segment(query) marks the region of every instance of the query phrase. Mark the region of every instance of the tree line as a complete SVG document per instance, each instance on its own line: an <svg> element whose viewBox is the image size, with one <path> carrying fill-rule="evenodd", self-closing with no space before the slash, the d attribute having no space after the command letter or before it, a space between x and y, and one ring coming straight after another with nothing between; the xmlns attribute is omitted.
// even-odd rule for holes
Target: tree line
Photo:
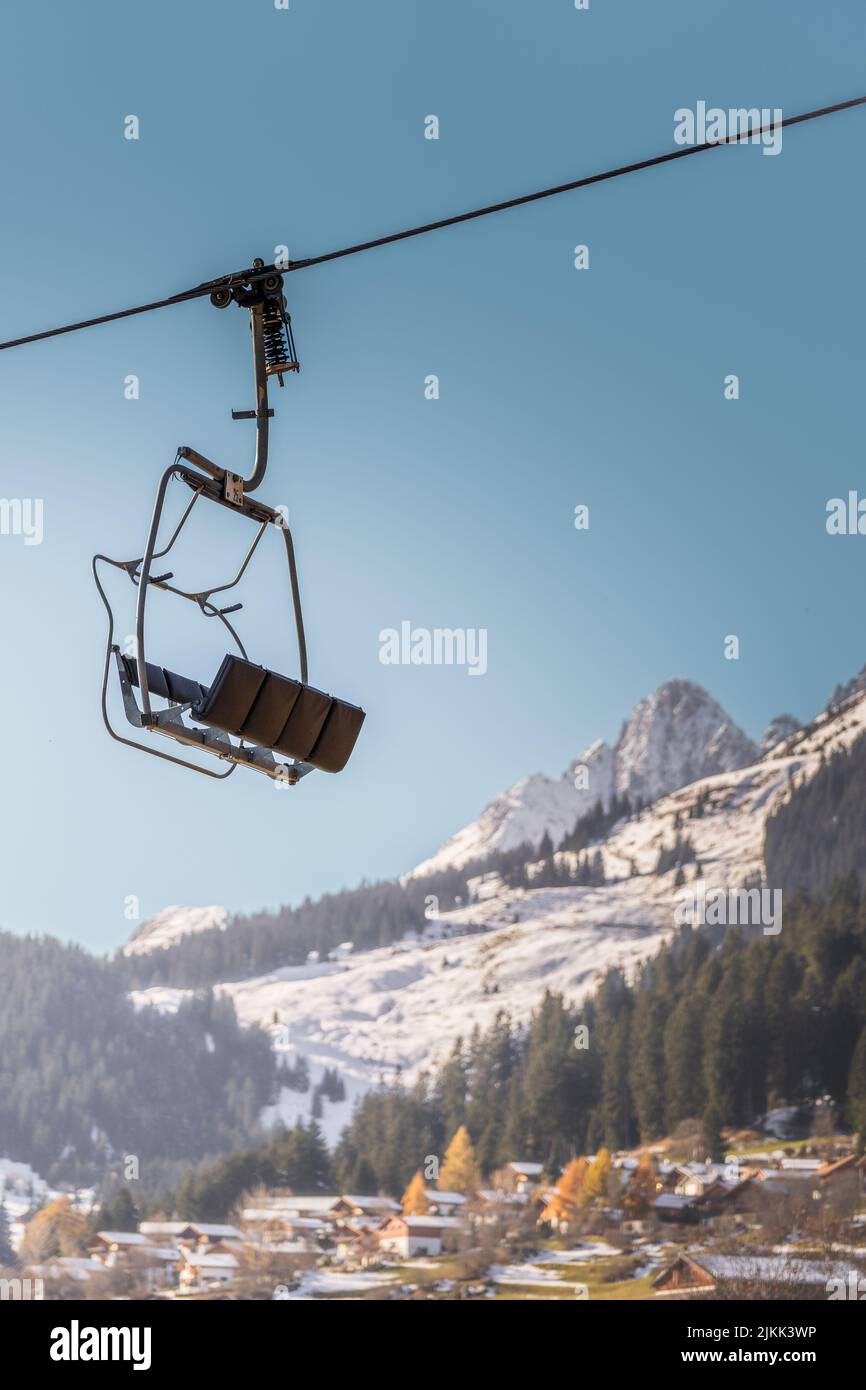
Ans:
<svg viewBox="0 0 866 1390"><path fill-rule="evenodd" d="M267 1037L259 1028L240 1029L231 1002L204 991L193 995L173 1014L133 1006L115 969L78 947L54 940L0 933L0 1141L2 1152L30 1164L48 1180L87 1184L127 1154L147 1159L192 1159L233 1148L256 1133L260 1109L272 1100L276 1085L276 1063Z"/></svg>

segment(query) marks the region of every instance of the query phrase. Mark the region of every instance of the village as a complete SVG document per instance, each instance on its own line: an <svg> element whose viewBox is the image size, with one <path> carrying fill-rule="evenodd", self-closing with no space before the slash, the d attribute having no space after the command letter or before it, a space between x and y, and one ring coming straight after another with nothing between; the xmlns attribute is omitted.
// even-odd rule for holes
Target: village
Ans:
<svg viewBox="0 0 866 1390"><path fill-rule="evenodd" d="M299 1193L265 1188L247 1194L224 1222L150 1218L127 1230L97 1229L76 1250L34 1262L27 1260L29 1224L50 1215L84 1221L66 1195L13 1224L11 1236L20 1253L15 1270L2 1270L3 1296L90 1299L422 1300L489 1299L504 1300L839 1299L866 1298L866 1160L833 1140L729 1153L721 1163L651 1151L574 1157L552 1181L541 1163L515 1160L503 1166L482 1186L469 1136L462 1127L452 1140L437 1179L419 1168L400 1200L379 1194Z"/></svg>

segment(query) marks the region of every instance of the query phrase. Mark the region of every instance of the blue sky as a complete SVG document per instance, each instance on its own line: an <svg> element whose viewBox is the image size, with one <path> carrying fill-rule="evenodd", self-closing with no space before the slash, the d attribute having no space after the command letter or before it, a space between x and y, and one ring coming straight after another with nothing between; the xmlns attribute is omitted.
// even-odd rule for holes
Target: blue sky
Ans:
<svg viewBox="0 0 866 1390"><path fill-rule="evenodd" d="M241 771L222 787L122 749L104 736L97 705L105 627L89 572L90 554L140 555L158 476L182 442L239 469L251 455L251 425L231 422L229 410L252 405L244 317L198 302L0 356L0 495L44 499L44 543L0 536L0 611L7 655L0 705L5 740L0 818L3 927L71 936L102 952L129 934L124 900L135 894L144 917L175 901L250 910L405 870L477 813L495 792L535 769L557 774L595 736L613 737L635 701L674 674L701 681L753 737L784 709L808 718L865 659L860 599L866 539L825 534L826 499L863 487L863 110L787 132L780 157L733 148L288 277L301 372L275 400L272 464L262 498L289 506L301 571L313 683L364 705L368 722L345 774L316 774L291 793ZM7 8L0 54L0 139L5 195L0 237L3 338L170 293L288 247L297 258L672 148L675 109L696 104L781 107L786 115L861 94L866 12L859 0L737 0L721 9L683 0L594 0L583 14L569 0L295 1L283 12L265 0L69 4ZM382 667L377 634L408 619L416 625L487 628L490 668L482 679L448 667ZM293 673L288 597L276 548L244 592L251 656ZM159 604L150 641L152 657L207 682L224 651L202 620ZM221 514L191 537L189 567L227 574L244 538ZM572 268L576 243L590 246L590 271ZM741 400L724 401L723 379L740 375ZM590 531L574 531L576 504L590 505ZM741 637L740 661L722 657L727 633ZM140 117L140 140L122 138L126 115ZM440 400L424 400L424 378L440 376ZM424 140L426 115L439 116L440 140ZM140 377L140 400L124 399L126 375Z"/></svg>

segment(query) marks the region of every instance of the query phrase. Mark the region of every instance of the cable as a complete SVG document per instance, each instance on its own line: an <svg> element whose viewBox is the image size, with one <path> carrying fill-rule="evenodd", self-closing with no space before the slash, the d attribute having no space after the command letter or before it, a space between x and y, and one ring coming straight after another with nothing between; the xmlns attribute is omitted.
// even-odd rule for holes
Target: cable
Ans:
<svg viewBox="0 0 866 1390"><path fill-rule="evenodd" d="M408 229L344 248L296 261L290 261L286 267L270 266L232 273L164 299L0 343L0 350L15 347L209 295L214 288L252 283L275 272L285 274L308 268L493 214L658 166L722 146L750 140L769 131L793 126L866 104L866 95L783 119L780 123L716 141L682 148L657 156Z"/></svg>
<svg viewBox="0 0 866 1390"><path fill-rule="evenodd" d="M302 269L423 234L574 190L660 165L727 144L738 143L770 130L797 124L861 105L866 104L866 95L851 100L785 119L776 126L763 127L743 137L739 136L679 149L668 153L481 208L343 249L290 263L289 270Z"/></svg>

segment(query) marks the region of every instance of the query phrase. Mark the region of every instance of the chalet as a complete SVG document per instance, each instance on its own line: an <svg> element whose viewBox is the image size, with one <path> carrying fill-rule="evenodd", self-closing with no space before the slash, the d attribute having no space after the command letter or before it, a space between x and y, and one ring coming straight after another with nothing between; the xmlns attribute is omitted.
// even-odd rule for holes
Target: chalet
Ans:
<svg viewBox="0 0 866 1390"><path fill-rule="evenodd" d="M243 1233L232 1225L224 1224L189 1222L189 1229L191 1235L187 1238L192 1242L206 1246L227 1240L243 1241Z"/></svg>
<svg viewBox="0 0 866 1390"><path fill-rule="evenodd" d="M347 1222L340 1227L336 1243L336 1258L344 1263L357 1265L364 1267L372 1263L378 1262L381 1253L378 1231L368 1226L355 1226Z"/></svg>
<svg viewBox="0 0 866 1390"><path fill-rule="evenodd" d="M182 1221L141 1221L138 1228L140 1234L149 1238L153 1244L161 1244L176 1243L182 1241L194 1241L196 1238L193 1232L193 1228L189 1223Z"/></svg>
<svg viewBox="0 0 866 1390"><path fill-rule="evenodd" d="M697 1251L679 1255L652 1280L656 1295L684 1297L710 1295L721 1283L735 1290L759 1289L764 1298L773 1298L773 1290L802 1291L828 1290L833 1280L848 1279L849 1270L831 1262L774 1256L709 1254Z"/></svg>
<svg viewBox="0 0 866 1390"><path fill-rule="evenodd" d="M281 1193L275 1193L258 1200L257 1207L266 1208L274 1212L299 1217L318 1218L323 1221L332 1220L334 1209L340 1199L339 1194L315 1194L307 1196Z"/></svg>
<svg viewBox="0 0 866 1390"><path fill-rule="evenodd" d="M300 1216L267 1208L247 1208L243 1210L241 1216L247 1235L262 1245L275 1246L284 1244L286 1240L296 1242L299 1248L314 1249L320 1241L329 1235L333 1228L330 1222L311 1216Z"/></svg>
<svg viewBox="0 0 866 1390"><path fill-rule="evenodd" d="M401 1212L399 1203L390 1198L378 1196L346 1195L336 1200L331 1208L332 1215L338 1222L362 1218L378 1222L390 1214Z"/></svg>
<svg viewBox="0 0 866 1390"><path fill-rule="evenodd" d="M543 1171L543 1164L534 1162L519 1162L515 1161L507 1164L497 1175L498 1183L504 1190L519 1193L527 1193L540 1182Z"/></svg>
<svg viewBox="0 0 866 1390"><path fill-rule="evenodd" d="M178 1260L182 1252L182 1247L173 1248L168 1246L160 1246L144 1252L140 1256L136 1255L134 1259L141 1262L146 1283L151 1290L161 1287L170 1287L173 1283Z"/></svg>
<svg viewBox="0 0 866 1390"><path fill-rule="evenodd" d="M109 1269L114 1267L120 1257L132 1251L151 1251L155 1246L147 1235L133 1232L98 1231L87 1252Z"/></svg>
<svg viewBox="0 0 866 1390"><path fill-rule="evenodd" d="M104 1270L113 1270L121 1265L133 1268L140 1282L152 1290L169 1286L173 1281L173 1277L181 1247L155 1243L146 1233L108 1232L98 1232L89 1252L90 1260L81 1262L82 1268L95 1262Z"/></svg>
<svg viewBox="0 0 866 1390"><path fill-rule="evenodd" d="M424 1196L428 1204L428 1214L445 1216L458 1215L460 1208L466 1203L466 1197L461 1193L442 1191L435 1189L424 1189Z"/></svg>
<svg viewBox="0 0 866 1390"><path fill-rule="evenodd" d="M685 1175L688 1170L678 1165L664 1160L657 1163L656 1172L659 1190L673 1192L676 1185Z"/></svg>
<svg viewBox="0 0 866 1390"><path fill-rule="evenodd" d="M60 1256L45 1264L28 1266L28 1274L37 1278L56 1280L64 1277L79 1283L88 1283L93 1277L105 1276L108 1272L107 1266L100 1260L94 1257Z"/></svg>
<svg viewBox="0 0 866 1390"><path fill-rule="evenodd" d="M226 1251L216 1252L202 1248L182 1249L180 1261L177 1266L178 1276L178 1284L180 1292L200 1291L209 1288L230 1286L234 1281L239 1264L238 1258L234 1253Z"/></svg>
<svg viewBox="0 0 866 1390"><path fill-rule="evenodd" d="M673 1188L674 1193L679 1196L692 1197L701 1197L721 1180L725 1172L725 1168L718 1164L695 1164L686 1165L678 1170L678 1176Z"/></svg>
<svg viewBox="0 0 866 1390"><path fill-rule="evenodd" d="M392 1251L406 1258L418 1255L432 1256L441 1254L444 1247L454 1239L462 1224L456 1218L439 1216L412 1216L392 1215L384 1220L378 1232L378 1241L381 1249Z"/></svg>
<svg viewBox="0 0 866 1390"><path fill-rule="evenodd" d="M652 1204L652 1211L655 1217L660 1221L669 1223L686 1224L697 1222L700 1218L694 1197L677 1194L671 1191L664 1191L655 1198Z"/></svg>

